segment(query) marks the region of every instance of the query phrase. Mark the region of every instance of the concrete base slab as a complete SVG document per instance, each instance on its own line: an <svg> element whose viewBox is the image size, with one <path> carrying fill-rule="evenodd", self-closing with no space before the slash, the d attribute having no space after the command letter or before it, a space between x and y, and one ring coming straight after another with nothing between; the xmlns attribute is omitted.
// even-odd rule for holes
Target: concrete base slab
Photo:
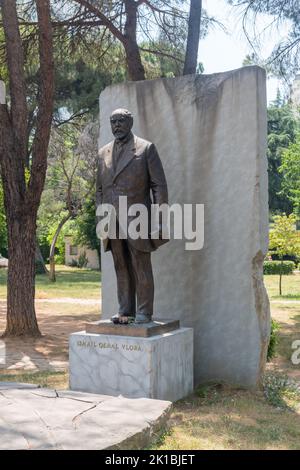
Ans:
<svg viewBox="0 0 300 470"><path fill-rule="evenodd" d="M0 450L68 450L141 449L148 446L155 435L165 425L171 409L171 402L154 400L143 398L134 400L121 397L115 397L70 391L59 391L51 389L43 389L33 385L2 382L0 386Z"/></svg>

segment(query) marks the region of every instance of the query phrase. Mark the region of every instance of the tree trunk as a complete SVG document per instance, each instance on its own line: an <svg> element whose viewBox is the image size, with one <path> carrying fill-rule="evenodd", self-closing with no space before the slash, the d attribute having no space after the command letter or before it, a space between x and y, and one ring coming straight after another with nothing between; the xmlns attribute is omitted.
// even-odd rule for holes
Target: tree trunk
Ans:
<svg viewBox="0 0 300 470"><path fill-rule="evenodd" d="M50 265L49 280L53 282L57 281L56 280L55 269L55 249L57 241L58 238L64 224L71 218L71 214L68 214L67 216L62 219L57 228L54 236L51 243L50 249L49 260Z"/></svg>
<svg viewBox="0 0 300 470"><path fill-rule="evenodd" d="M55 264L55 260L54 256L50 256L49 259L50 268L49 275L49 280L52 282L56 282Z"/></svg>
<svg viewBox="0 0 300 470"><path fill-rule="evenodd" d="M129 79L133 81L145 80L145 71L142 62L139 47L138 47L136 34L137 30L137 3L133 0L125 0L125 10L126 14L125 31L124 40L122 41L125 49L127 66L128 68Z"/></svg>
<svg viewBox="0 0 300 470"><path fill-rule="evenodd" d="M281 258L280 270L279 285L279 293L281 297L282 294L282 273L283 261Z"/></svg>
<svg viewBox="0 0 300 470"><path fill-rule="evenodd" d="M129 39L124 42L124 46L126 55L126 59L128 70L129 79L133 81L138 81L145 80L145 71L141 60L140 51L137 43Z"/></svg>
<svg viewBox="0 0 300 470"><path fill-rule="evenodd" d="M20 336L25 335L40 336L40 333L37 322L34 302L35 288L35 232L36 220L34 215L30 214L17 220L8 220L8 249L9 257L8 272L7 295L7 324L4 336Z"/></svg>
<svg viewBox="0 0 300 470"><path fill-rule="evenodd" d="M8 255L9 259L8 268L7 295L7 325L4 335L17 336L26 335L39 336L40 334L37 323L34 303L35 281L35 244L36 212L25 203L25 195L26 187L23 162L18 158L20 149L20 142L14 139L14 134L6 105L0 105L0 164L4 193L4 200L7 224L8 244Z"/></svg>
<svg viewBox="0 0 300 470"><path fill-rule="evenodd" d="M202 11L202 0L191 0L190 7L190 11L188 29L187 45L183 75L191 74L195 74L197 70L198 56L198 52L200 36L201 15Z"/></svg>
<svg viewBox="0 0 300 470"><path fill-rule="evenodd" d="M38 20L39 58L40 65L39 76L37 123L36 130L32 144L32 154L29 181L25 176L25 167L27 152L27 128L28 120L23 53L23 46L19 29L16 1L2 0L0 3L5 40L5 45L10 88L11 106L9 111L5 104L0 104L0 167L3 185L8 237L9 262L8 267L7 324L5 336L18 336L25 335L36 336L40 335L37 323L34 304L35 282L36 219L47 168L47 153L52 117L54 90L53 44L49 0L39 0L35 2Z"/></svg>

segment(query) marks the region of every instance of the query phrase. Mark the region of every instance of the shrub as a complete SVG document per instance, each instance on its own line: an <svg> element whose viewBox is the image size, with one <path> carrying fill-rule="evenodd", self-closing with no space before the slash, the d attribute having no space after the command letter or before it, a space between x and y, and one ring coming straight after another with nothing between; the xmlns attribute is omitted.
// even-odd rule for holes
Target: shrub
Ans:
<svg viewBox="0 0 300 470"><path fill-rule="evenodd" d="M278 343L278 338L279 324L276 320L272 319L271 320L271 330L269 343L268 347L267 358L268 363L275 355L276 351L276 347Z"/></svg>
<svg viewBox="0 0 300 470"><path fill-rule="evenodd" d="M82 254L81 253L78 259L78 267L81 268L86 267L88 263L88 259L86 255L86 254L85 250Z"/></svg>
<svg viewBox="0 0 300 470"><path fill-rule="evenodd" d="M291 402L295 399L299 397L299 391L298 384L294 381L286 376L276 373L269 373L264 375L263 382L263 388L265 397L268 402L272 405L278 408L285 409L292 409Z"/></svg>
<svg viewBox="0 0 300 470"><path fill-rule="evenodd" d="M284 275L292 274L296 267L294 262L292 261L265 261L263 264L263 273L266 275L276 274L280 275L281 271Z"/></svg>
<svg viewBox="0 0 300 470"><path fill-rule="evenodd" d="M54 257L55 263L55 264L60 265L64 265L65 261L65 254L63 253L57 253L57 255L56 253Z"/></svg>

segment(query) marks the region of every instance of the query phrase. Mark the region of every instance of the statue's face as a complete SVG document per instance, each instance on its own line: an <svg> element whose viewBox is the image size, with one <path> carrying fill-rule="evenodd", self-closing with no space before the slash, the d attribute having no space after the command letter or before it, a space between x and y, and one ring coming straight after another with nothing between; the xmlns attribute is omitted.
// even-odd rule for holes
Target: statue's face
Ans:
<svg viewBox="0 0 300 470"><path fill-rule="evenodd" d="M111 126L112 132L115 138L122 140L123 139L129 134L131 130L133 125L133 121L132 117L124 115L125 114L113 114L110 119Z"/></svg>

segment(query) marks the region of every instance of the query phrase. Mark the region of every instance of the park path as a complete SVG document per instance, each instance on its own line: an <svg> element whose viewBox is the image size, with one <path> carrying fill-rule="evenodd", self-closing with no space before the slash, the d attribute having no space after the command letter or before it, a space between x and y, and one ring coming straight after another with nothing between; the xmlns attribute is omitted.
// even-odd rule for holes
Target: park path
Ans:
<svg viewBox="0 0 300 470"><path fill-rule="evenodd" d="M68 370L68 339L70 334L79 331L85 330L85 322L95 321L100 319L101 306L101 299L90 299L70 298L66 297L64 298L42 299L36 299L36 308L38 323L42 336L38 338L0 338L0 367L1 373L14 370L35 371L42 371L46 370L55 371ZM6 299L0 299L0 336L4 332L6 324Z"/></svg>
<svg viewBox="0 0 300 470"><path fill-rule="evenodd" d="M40 299L35 299L36 304L37 303L67 303L71 304L88 305L101 305L101 299L88 299L74 298L66 297L64 298L60 298Z"/></svg>

